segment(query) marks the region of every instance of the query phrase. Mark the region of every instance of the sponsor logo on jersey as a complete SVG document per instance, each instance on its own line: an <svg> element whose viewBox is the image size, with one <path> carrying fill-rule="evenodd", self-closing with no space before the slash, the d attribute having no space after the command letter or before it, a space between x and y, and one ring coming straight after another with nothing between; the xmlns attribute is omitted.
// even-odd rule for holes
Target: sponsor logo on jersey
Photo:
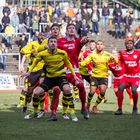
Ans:
<svg viewBox="0 0 140 140"><path fill-rule="evenodd" d="M137 57L137 55L132 56L136 59Z"/></svg>

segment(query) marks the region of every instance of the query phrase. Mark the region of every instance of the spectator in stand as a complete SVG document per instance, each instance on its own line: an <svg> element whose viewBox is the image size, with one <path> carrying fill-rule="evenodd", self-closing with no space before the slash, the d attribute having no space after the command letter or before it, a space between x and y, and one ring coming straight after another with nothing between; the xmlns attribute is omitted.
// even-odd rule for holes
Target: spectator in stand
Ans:
<svg viewBox="0 0 140 140"><path fill-rule="evenodd" d="M23 13L24 22L25 26L22 26L22 28L26 27L28 34L29 32L32 36L32 9L31 11L32 7L30 5L28 8L27 7Z"/></svg>
<svg viewBox="0 0 140 140"><path fill-rule="evenodd" d="M45 26L41 23L46 23L47 20L45 8L43 7L42 7L39 13L39 27L40 31L39 29L40 32L44 32L45 29L44 28Z"/></svg>
<svg viewBox="0 0 140 140"><path fill-rule="evenodd" d="M2 25L0 23L0 33L2 33L2 29L3 31L2 26Z"/></svg>
<svg viewBox="0 0 140 140"><path fill-rule="evenodd" d="M107 3L104 3L104 5L102 9L102 29L104 30L108 29L108 21L110 13L110 11Z"/></svg>
<svg viewBox="0 0 140 140"><path fill-rule="evenodd" d="M68 23L63 20L65 19L62 19L61 24L61 33L63 37L65 37L66 29Z"/></svg>
<svg viewBox="0 0 140 140"><path fill-rule="evenodd" d="M59 5L57 5L54 12L55 13L59 16L58 17L62 15L62 13L61 9ZM51 14L51 16L52 16L52 15Z"/></svg>
<svg viewBox="0 0 140 140"><path fill-rule="evenodd" d="M28 6L28 9L30 18L34 17L33 16L33 13L32 6Z"/></svg>
<svg viewBox="0 0 140 140"><path fill-rule="evenodd" d="M16 35L18 32L19 22L19 18L16 12L14 12L12 18L11 19L11 23L14 28Z"/></svg>
<svg viewBox="0 0 140 140"><path fill-rule="evenodd" d="M81 6L81 11L82 19L86 19L86 20L88 24L91 19L91 15L92 17L91 12L90 14L86 5L86 3L82 3L84 4Z"/></svg>
<svg viewBox="0 0 140 140"><path fill-rule="evenodd" d="M95 32L98 36L99 34L99 23L98 23L100 19L100 13L98 8L96 4L94 6L93 4L92 14L91 12L92 19L91 17L92 25L92 36Z"/></svg>
<svg viewBox="0 0 140 140"><path fill-rule="evenodd" d="M74 8L72 4L71 3L67 9L66 14L68 17L73 18L75 15Z"/></svg>
<svg viewBox="0 0 140 140"><path fill-rule="evenodd" d="M24 23L24 19L25 21L22 10L24 9L19 8L21 9L18 9L17 13L19 20L19 25Z"/></svg>
<svg viewBox="0 0 140 140"><path fill-rule="evenodd" d="M31 9L30 11L27 7L23 13L23 16L24 20L28 17L32 18L32 14Z"/></svg>
<svg viewBox="0 0 140 140"><path fill-rule="evenodd" d="M113 12L114 19L115 29L115 38L118 39L116 38L121 38L122 36L122 24L123 20L122 15L122 11L119 4L117 3Z"/></svg>
<svg viewBox="0 0 140 140"><path fill-rule="evenodd" d="M24 24L20 24L19 27L19 33L26 33L27 31L26 25L23 23Z"/></svg>
<svg viewBox="0 0 140 140"><path fill-rule="evenodd" d="M20 38L17 42L16 40L16 44L17 44L19 48L19 53L21 49L27 45L28 39L25 34L21 34L23 35L20 35ZM22 61L23 56L22 52L21 54L20 52L21 58Z"/></svg>
<svg viewBox="0 0 140 140"><path fill-rule="evenodd" d="M80 9L81 3L81 1L80 0L76 0L75 3L75 8L76 6L79 10Z"/></svg>
<svg viewBox="0 0 140 140"><path fill-rule="evenodd" d="M37 30L38 31L39 31L38 22L39 22L38 17L36 14L33 18L33 23L32 27L33 31L33 36Z"/></svg>
<svg viewBox="0 0 140 140"><path fill-rule="evenodd" d="M48 11L46 11L46 22L49 23L51 22L51 18L50 17L52 16L50 16Z"/></svg>
<svg viewBox="0 0 140 140"><path fill-rule="evenodd" d="M2 16L2 20L3 32L4 32L6 27L10 24L10 19L7 13L8 12L5 12L3 18Z"/></svg>
<svg viewBox="0 0 140 140"><path fill-rule="evenodd" d="M34 34L32 39L33 41L38 40L39 31L36 31L35 34Z"/></svg>
<svg viewBox="0 0 140 140"><path fill-rule="evenodd" d="M5 6L3 8L3 12L2 10L3 16L6 12L8 16L11 14L11 11L8 5L8 3L5 3Z"/></svg>
<svg viewBox="0 0 140 140"><path fill-rule="evenodd" d="M31 20L30 16L27 16L25 20L25 27L26 25L27 32L31 34L31 37L33 35L32 26L33 22L32 24L32 18Z"/></svg>
<svg viewBox="0 0 140 140"><path fill-rule="evenodd" d="M0 53L1 57L1 61L3 72L7 71L6 70L6 55L3 54L6 54L8 51L4 43L1 44Z"/></svg>
<svg viewBox="0 0 140 140"><path fill-rule="evenodd" d="M23 9L19 8L17 12L17 13L19 20L19 26L18 24L19 29L18 27L18 32L21 33L27 32L26 28L24 26L24 19L25 21L23 14Z"/></svg>
<svg viewBox="0 0 140 140"><path fill-rule="evenodd" d="M54 23L58 23L59 22L59 18L57 14L55 12L54 14L51 18L51 22Z"/></svg>
<svg viewBox="0 0 140 140"><path fill-rule="evenodd" d="M120 15L122 16L122 10L119 4L117 3L116 2L115 8L113 12L113 15L114 17Z"/></svg>
<svg viewBox="0 0 140 140"><path fill-rule="evenodd" d="M132 19L134 18L134 12L131 6L128 6L128 10L127 11Z"/></svg>
<svg viewBox="0 0 140 140"><path fill-rule="evenodd" d="M83 37L83 36L87 36L87 34L88 34L90 30L90 26L89 25L85 19L84 20L83 18L82 23L80 27L80 36Z"/></svg>
<svg viewBox="0 0 140 140"><path fill-rule="evenodd" d="M32 17L37 16L37 12L36 7L32 7Z"/></svg>
<svg viewBox="0 0 140 140"><path fill-rule="evenodd" d="M136 49L140 49L140 26L138 26L135 31L135 36L136 40L135 41L135 45Z"/></svg>
<svg viewBox="0 0 140 140"><path fill-rule="evenodd" d="M82 18L81 9L78 9L76 14L76 18L77 20L81 20L82 22Z"/></svg>
<svg viewBox="0 0 140 140"><path fill-rule="evenodd" d="M5 29L5 37L4 37L6 41L6 45L5 43L6 47L8 47L8 49L13 49L12 46L12 36L14 33L15 32L13 27L10 23Z"/></svg>
<svg viewBox="0 0 140 140"><path fill-rule="evenodd" d="M130 12L126 12L126 16L124 18L124 30L125 36L129 31L130 33L130 30L132 23L133 20L129 13Z"/></svg>
<svg viewBox="0 0 140 140"><path fill-rule="evenodd" d="M48 9L49 16L52 16L53 14L53 8L51 4L48 4L47 10ZM57 6L56 5L56 7L57 7ZM58 14L58 16L59 16L59 15Z"/></svg>

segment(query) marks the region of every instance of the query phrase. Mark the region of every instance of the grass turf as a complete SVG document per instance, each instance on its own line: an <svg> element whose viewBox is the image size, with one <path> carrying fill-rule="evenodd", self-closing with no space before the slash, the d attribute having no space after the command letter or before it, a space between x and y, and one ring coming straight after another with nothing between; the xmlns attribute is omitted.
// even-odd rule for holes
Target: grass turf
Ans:
<svg viewBox="0 0 140 140"><path fill-rule="evenodd" d="M15 104L18 104L19 92L11 93L10 92L4 93L0 93L0 140L32 140L30 139L36 140L40 139L41 140L90 140L127 140L140 140L140 134L139 132L140 128L140 115L135 116L131 115L132 107L129 103L129 99L127 94L125 94L125 98L123 108L124 115L120 116L114 116L114 112L117 108L116 102L116 98L114 94L111 90L108 90L106 96L108 100L107 104L103 103L98 108L105 113L94 115L91 111L89 120L84 120L80 112L80 103L76 103L76 112L80 122L73 122L70 120L63 120L61 116L61 111L58 111L58 122L50 122L46 120L50 117L50 113L49 113L41 119L24 120L25 113L24 115L21 110L16 108ZM95 96L92 105L95 101L96 97ZM140 101L137 105L140 106Z"/></svg>

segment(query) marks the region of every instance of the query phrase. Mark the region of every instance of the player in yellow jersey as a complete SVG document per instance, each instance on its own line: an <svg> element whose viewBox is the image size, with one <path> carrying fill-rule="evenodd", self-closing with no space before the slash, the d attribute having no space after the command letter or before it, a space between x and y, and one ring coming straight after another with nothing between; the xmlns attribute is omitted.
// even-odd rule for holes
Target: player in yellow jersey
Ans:
<svg viewBox="0 0 140 140"><path fill-rule="evenodd" d="M108 72L109 66L108 68L108 63L112 58L116 63L118 62L117 58L114 58L114 56L112 54L105 51L104 50L104 46L103 41L99 40L96 44L96 48L95 52L94 52L87 57L88 58L83 61L82 61L80 65L85 66L89 64L91 62L93 63L92 70L92 72L90 84L90 93L88 95L89 100L88 101L87 105L90 106L90 103L95 92L98 86L100 90L100 95L98 97L94 106L93 107L93 112L96 113L98 112L97 107L98 103L99 105L103 99L104 99L106 90L107 89L108 81Z"/></svg>
<svg viewBox="0 0 140 140"><path fill-rule="evenodd" d="M24 86L21 90L19 101L19 105L18 103L17 108L21 108L23 106L26 94L27 90L27 84L25 82L26 81L24 77L24 85ZM22 54L23 55L20 67L20 72L22 75L25 70L24 65L24 64L26 60L26 56ZM28 71L28 67L27 65L27 69ZM24 108L23 111L24 113ZM26 112L26 109L25 110Z"/></svg>
<svg viewBox="0 0 140 140"><path fill-rule="evenodd" d="M41 82L44 77L44 73L43 69L44 63L43 61L40 61L37 65L25 79L26 95L25 101L23 109L23 111L24 113L27 109L27 105L29 101L30 103L32 96L33 90L40 82L41 84ZM25 47L21 49L21 53L22 53L27 57L29 58L29 68L31 67L36 57L37 53L43 50L44 47L44 50L47 43L47 40L44 40L44 35L40 33L38 36L38 40L31 42L26 46ZM38 118L42 117L44 114L44 94L43 92L41 96L40 94L39 100L40 106L40 112L38 114ZM39 104L35 102L33 98L33 102L34 106L36 106ZM22 65L21 67L23 67L23 62Z"/></svg>
<svg viewBox="0 0 140 140"><path fill-rule="evenodd" d="M70 62L67 54L65 51L58 49L57 48L57 38L53 37L50 37L48 40L48 49L42 52L38 53L36 60L30 68L29 71L33 71L32 70L37 64L39 62L43 60L45 64L45 68L44 66L45 72L45 78L43 82L37 87L34 90L33 94L33 98L38 98L38 96L45 91L47 91L52 88L56 86L60 86L59 87L63 92L63 93L71 103L74 107L73 98L71 98L70 88L69 84L66 79L66 71L64 67L64 64L66 64L69 68L73 75L76 81L79 82L77 77L76 76L73 68ZM34 112L30 114L25 116L25 119L30 119L37 116L37 111L34 107ZM78 118L76 117L74 108L73 109L70 113L71 113L71 120L77 122L78 120ZM57 120L56 113L57 112L52 112L50 119L51 121L55 121ZM55 101L52 103L56 105L54 106L57 106L59 102L59 96L55 96Z"/></svg>
<svg viewBox="0 0 140 140"><path fill-rule="evenodd" d="M51 36L55 36L57 39L62 37L61 33L60 32L60 25L56 23L54 23L53 25L52 23L51 30ZM77 87L75 86L73 86L73 90L75 95L75 101L79 101L79 91ZM50 90L48 91L50 99L52 102L53 94L53 90Z"/></svg>

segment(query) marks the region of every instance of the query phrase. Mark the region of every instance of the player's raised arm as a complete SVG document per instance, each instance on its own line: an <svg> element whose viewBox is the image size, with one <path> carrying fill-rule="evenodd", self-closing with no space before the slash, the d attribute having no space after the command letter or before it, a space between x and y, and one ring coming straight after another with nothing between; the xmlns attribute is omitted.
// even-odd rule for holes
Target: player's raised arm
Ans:
<svg viewBox="0 0 140 140"><path fill-rule="evenodd" d="M92 54L90 54L87 58L80 63L81 66L87 66L91 61L92 63Z"/></svg>

